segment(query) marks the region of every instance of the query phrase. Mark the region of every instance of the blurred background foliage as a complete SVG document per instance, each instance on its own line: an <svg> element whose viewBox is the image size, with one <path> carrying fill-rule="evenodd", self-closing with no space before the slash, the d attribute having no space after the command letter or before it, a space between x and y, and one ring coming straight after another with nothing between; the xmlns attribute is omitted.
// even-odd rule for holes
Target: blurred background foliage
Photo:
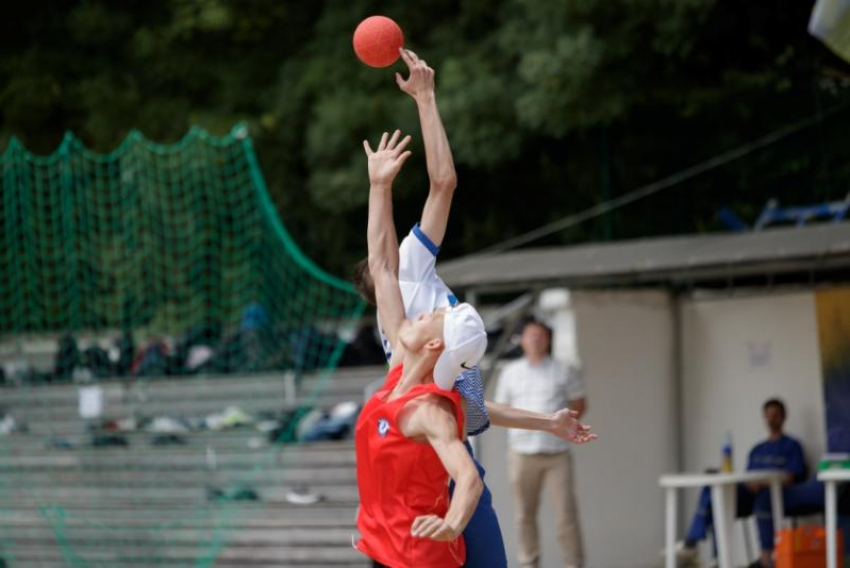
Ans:
<svg viewBox="0 0 850 568"><path fill-rule="evenodd" d="M0 150L13 135L38 154L51 153L69 129L96 151L110 151L135 127L157 142L175 142L194 123L221 135L240 119L249 123L272 196L282 218L306 253L331 272L347 277L354 262L365 254L367 181L361 139L398 127L414 134L414 156L400 177L395 198L400 233L417 220L428 187L414 102L397 89L393 76L403 65L374 70L359 63L351 47L351 33L362 18L378 13L394 18L405 31L406 44L437 70L438 100L455 155L460 182L444 251L447 257L469 253L632 190L801 119L820 115L849 99L849 67L806 33L812 2L791 0L741 3L733 0L561 0L480 0L253 2L230 0L92 0L81 2L19 2L4 7L0 38ZM850 190L850 136L844 127L849 113L841 111L777 144L658 195L536 242L544 245L722 229L716 214L724 205L751 222L769 197L797 205L841 198Z"/></svg>

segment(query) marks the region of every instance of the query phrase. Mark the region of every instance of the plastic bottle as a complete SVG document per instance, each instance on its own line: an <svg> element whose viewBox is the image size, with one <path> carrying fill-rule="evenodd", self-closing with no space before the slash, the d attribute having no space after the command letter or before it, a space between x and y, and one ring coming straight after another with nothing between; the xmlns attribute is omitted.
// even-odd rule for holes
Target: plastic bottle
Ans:
<svg viewBox="0 0 850 568"><path fill-rule="evenodd" d="M722 449L722 456L721 471L724 473L731 473L733 470L733 457L732 438L731 433L727 432L725 436L725 440Z"/></svg>

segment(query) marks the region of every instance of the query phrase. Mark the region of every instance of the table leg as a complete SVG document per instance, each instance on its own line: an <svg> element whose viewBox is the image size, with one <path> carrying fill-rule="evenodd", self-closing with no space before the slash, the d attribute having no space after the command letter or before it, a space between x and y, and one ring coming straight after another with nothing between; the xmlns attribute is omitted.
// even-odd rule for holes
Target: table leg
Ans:
<svg viewBox="0 0 850 568"><path fill-rule="evenodd" d="M714 512L714 525L718 551L718 560L719 568L732 568L731 552L732 540L732 528L734 523L735 503L735 494L736 488L734 484L725 484L711 486L712 504Z"/></svg>
<svg viewBox="0 0 850 568"><path fill-rule="evenodd" d="M675 541L676 536L677 504L677 489L669 486L666 490L666 506L665 529L665 568L676 568Z"/></svg>
<svg viewBox="0 0 850 568"><path fill-rule="evenodd" d="M825 481L826 521L827 543L827 568L837 568L837 522L836 499L836 483L833 481Z"/></svg>
<svg viewBox="0 0 850 568"><path fill-rule="evenodd" d="M782 488L781 479L775 478L770 481L770 490L771 506L774 534L781 530L783 526L784 512L784 505L782 495Z"/></svg>

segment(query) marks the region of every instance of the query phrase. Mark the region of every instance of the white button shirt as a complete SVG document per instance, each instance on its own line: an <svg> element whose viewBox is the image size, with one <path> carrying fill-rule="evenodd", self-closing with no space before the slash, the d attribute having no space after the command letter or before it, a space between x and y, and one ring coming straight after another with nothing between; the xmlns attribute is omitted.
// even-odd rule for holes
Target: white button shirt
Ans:
<svg viewBox="0 0 850 568"><path fill-rule="evenodd" d="M502 370L497 387L495 401L515 408L548 414L567 407L569 401L586 397L586 390L577 368L568 367L550 357L546 357L534 366L524 357L506 365ZM525 454L552 453L562 452L569 449L569 444L560 438L544 432L514 429L509 429L509 445L514 452Z"/></svg>

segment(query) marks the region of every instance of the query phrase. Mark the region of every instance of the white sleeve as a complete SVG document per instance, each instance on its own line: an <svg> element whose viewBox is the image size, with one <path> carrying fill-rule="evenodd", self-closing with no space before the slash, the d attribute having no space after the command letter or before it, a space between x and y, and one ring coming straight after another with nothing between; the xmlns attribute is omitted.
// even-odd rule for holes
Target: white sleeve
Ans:
<svg viewBox="0 0 850 568"><path fill-rule="evenodd" d="M494 402L511 406L510 379L509 367L504 368L500 374L494 399Z"/></svg>
<svg viewBox="0 0 850 568"><path fill-rule="evenodd" d="M574 365L565 366L566 382L566 390L567 400L571 401L586 397L587 393L582 374L580 369Z"/></svg>
<svg viewBox="0 0 850 568"><path fill-rule="evenodd" d="M417 223L412 229L408 236L403 239L399 251L399 281L422 282L436 277L436 257L439 252L439 247L433 243L429 237L423 232Z"/></svg>

